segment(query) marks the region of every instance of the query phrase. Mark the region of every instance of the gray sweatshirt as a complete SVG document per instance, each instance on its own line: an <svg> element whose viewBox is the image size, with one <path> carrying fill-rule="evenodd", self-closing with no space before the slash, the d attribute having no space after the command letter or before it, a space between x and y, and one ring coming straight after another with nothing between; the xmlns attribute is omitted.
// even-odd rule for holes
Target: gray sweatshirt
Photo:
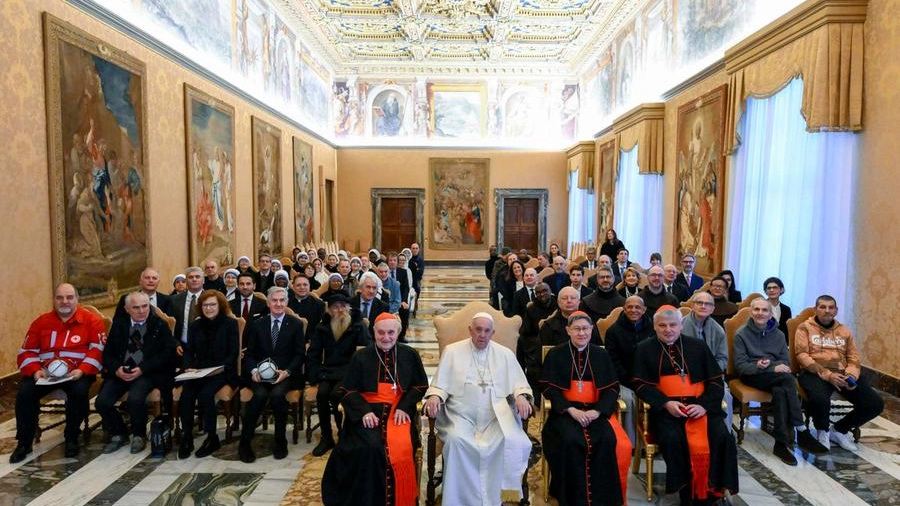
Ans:
<svg viewBox="0 0 900 506"><path fill-rule="evenodd" d="M752 375L762 372L773 372L775 366L781 364L790 365L789 351L784 335L778 328L778 323L773 319L769 320L764 328L760 328L752 319L740 328L735 337L733 353L735 371L740 376ZM766 358L771 362L768 367L764 369L758 368L757 361Z"/></svg>

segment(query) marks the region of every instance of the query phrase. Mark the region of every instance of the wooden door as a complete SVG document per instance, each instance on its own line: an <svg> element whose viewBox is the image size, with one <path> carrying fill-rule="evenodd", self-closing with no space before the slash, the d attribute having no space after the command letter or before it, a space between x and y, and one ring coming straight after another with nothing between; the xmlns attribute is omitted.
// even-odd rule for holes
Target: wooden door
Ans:
<svg viewBox="0 0 900 506"><path fill-rule="evenodd" d="M527 249L531 255L536 255L538 251L538 220L539 198L505 198L503 202L504 208L504 221L503 246L509 247L516 251L523 248Z"/></svg>
<svg viewBox="0 0 900 506"><path fill-rule="evenodd" d="M417 227L416 198L381 198L381 243L380 248L382 252L397 252L417 241L416 234Z"/></svg>

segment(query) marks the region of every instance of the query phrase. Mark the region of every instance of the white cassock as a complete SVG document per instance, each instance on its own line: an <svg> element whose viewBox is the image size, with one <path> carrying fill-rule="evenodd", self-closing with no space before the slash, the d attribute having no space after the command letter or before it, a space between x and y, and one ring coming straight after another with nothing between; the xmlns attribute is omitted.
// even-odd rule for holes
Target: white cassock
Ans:
<svg viewBox="0 0 900 506"><path fill-rule="evenodd" d="M443 471L442 504L458 506L497 505L503 499L514 498L517 502L521 497L521 478L526 469L532 445L523 428L515 408L515 397L521 394L533 395L524 374L513 353L507 348L492 342L483 350L477 350L469 338L444 347L439 366L425 397L437 394L445 403L435 419L438 435L443 442Z"/></svg>

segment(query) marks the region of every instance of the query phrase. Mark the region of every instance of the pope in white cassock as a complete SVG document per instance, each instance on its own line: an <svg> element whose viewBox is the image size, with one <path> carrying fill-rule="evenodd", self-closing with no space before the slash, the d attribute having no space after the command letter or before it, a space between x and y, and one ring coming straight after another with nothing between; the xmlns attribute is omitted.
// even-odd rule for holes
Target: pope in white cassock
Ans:
<svg viewBox="0 0 900 506"><path fill-rule="evenodd" d="M476 313L469 324L470 338L448 345L443 351L438 368L426 394L425 414L436 419L437 434L443 442L443 504L463 506L489 505L495 506L501 503L501 495L511 494L517 502L521 495L521 478L526 468L532 445L520 422L532 414L532 391L512 351L491 341L494 334L493 319L489 313Z"/></svg>

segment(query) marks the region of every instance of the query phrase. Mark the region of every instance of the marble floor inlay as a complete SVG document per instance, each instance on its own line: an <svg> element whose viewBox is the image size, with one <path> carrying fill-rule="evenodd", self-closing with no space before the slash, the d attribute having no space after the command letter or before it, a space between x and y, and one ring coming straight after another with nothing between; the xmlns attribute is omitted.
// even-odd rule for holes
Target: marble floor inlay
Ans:
<svg viewBox="0 0 900 506"><path fill-rule="evenodd" d="M237 458L237 441L224 442L221 449L208 458L178 460L172 451L164 458L149 458L149 450L132 456L126 447L111 455L103 455L102 431L95 430L77 458L65 459L60 428L49 429L24 462L13 465L7 462L14 445L15 421L0 422L0 506L32 505L90 506L182 505L321 506L320 481L328 456L314 458L310 452L318 442L318 430L308 444L302 434L298 445L290 445L287 459L275 461L272 456L272 427L259 432L253 443L258 459L254 464L244 464ZM859 452L848 452L836 447L827 455L815 457L796 450L799 466L788 467L772 454L773 439L758 427L759 418L750 418L743 444L738 449L741 492L731 499L736 506L817 506L900 505L900 400L885 394L886 412L862 428ZM428 374L432 375L440 359L432 319L436 316L450 314L472 300L487 300L489 289L481 267L428 266L422 290L407 336L410 345L419 350ZM628 475L627 501L630 506L668 506L678 504L677 494L665 495L665 463L658 457L654 464L654 500L647 502L644 475ZM545 506L544 494L540 463L535 465L529 471L530 505ZM530 435L540 437L539 423L529 423ZM0 399L0 405L13 405L14 393L11 399ZM224 435L224 420L219 420L220 436ZM420 503L424 503L424 480ZM203 437L198 437L194 444L199 446Z"/></svg>

